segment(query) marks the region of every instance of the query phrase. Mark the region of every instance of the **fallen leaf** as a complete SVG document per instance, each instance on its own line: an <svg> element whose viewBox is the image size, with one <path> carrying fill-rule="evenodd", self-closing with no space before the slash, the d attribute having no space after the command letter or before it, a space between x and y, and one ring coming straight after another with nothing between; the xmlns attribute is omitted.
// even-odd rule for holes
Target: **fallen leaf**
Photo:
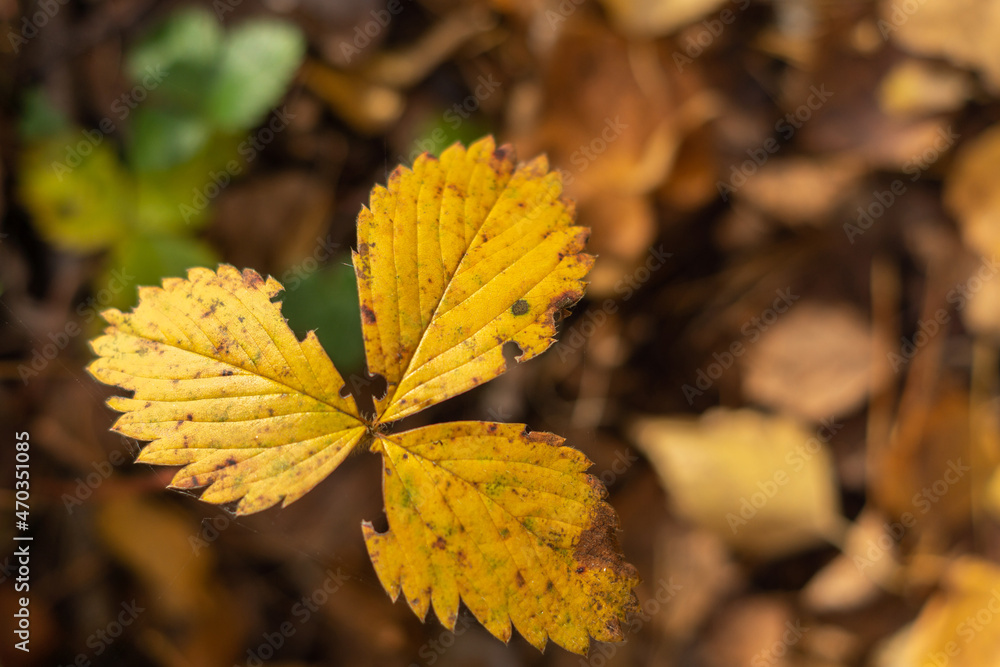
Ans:
<svg viewBox="0 0 1000 667"><path fill-rule="evenodd" d="M995 625L1000 608L1000 570L995 563L967 556L954 561L949 567L943 579L943 590L930 598L923 607L916 621L886 642L878 653L875 663L878 667L907 667L926 664L945 665L952 667L978 667L995 664L1000 653L1000 633L996 632Z"/></svg>
<svg viewBox="0 0 1000 667"><path fill-rule="evenodd" d="M752 179L748 179L745 185L739 192L739 198L763 212L788 225L818 225L827 221L837 205L849 194L862 172L862 166L859 161L849 157L835 156L827 159L801 158L773 159L766 163Z"/></svg>
<svg viewBox="0 0 1000 667"><path fill-rule="evenodd" d="M890 376L890 363L874 363L872 359L885 360L885 355L873 354L874 336L869 326L853 307L839 305L793 304L786 314L778 314L772 322L763 321L770 326L746 355L746 373L743 379L744 392L750 398L762 404L814 421L846 415L861 405L870 392L883 385Z"/></svg>
<svg viewBox="0 0 1000 667"><path fill-rule="evenodd" d="M981 71L987 83L995 90L1000 89L1000 62L992 45L1000 29L1000 6L989 0L926 0L910 5L893 0L881 0L877 27L885 40L891 38L902 47L915 54L933 57L943 57L960 66L968 66Z"/></svg>
<svg viewBox="0 0 1000 667"><path fill-rule="evenodd" d="M839 541L842 524L831 456L820 439L789 418L765 415L749 410L733 411L719 408L708 412L698 420L681 417L639 419L632 428L632 437L654 466L679 515L711 530L736 549L758 555L772 557L791 553L826 540Z"/></svg>
<svg viewBox="0 0 1000 667"><path fill-rule="evenodd" d="M662 35L670 33L686 25L727 4L727 0L676 0L672 2L659 2L655 0L602 0L602 3L615 21L622 29L640 35Z"/></svg>
<svg viewBox="0 0 1000 667"><path fill-rule="evenodd" d="M890 70L883 79L879 89L879 103L881 108L889 114L904 116L915 116L952 111L960 108L967 100L971 92L971 84L967 73L948 66L915 59L907 59Z"/></svg>
<svg viewBox="0 0 1000 667"><path fill-rule="evenodd" d="M1000 183L994 167L1000 158L1000 126L995 126L981 133L961 148L945 181L943 197L945 205L958 222L964 240L969 247L985 257L990 258L1000 250Z"/></svg>

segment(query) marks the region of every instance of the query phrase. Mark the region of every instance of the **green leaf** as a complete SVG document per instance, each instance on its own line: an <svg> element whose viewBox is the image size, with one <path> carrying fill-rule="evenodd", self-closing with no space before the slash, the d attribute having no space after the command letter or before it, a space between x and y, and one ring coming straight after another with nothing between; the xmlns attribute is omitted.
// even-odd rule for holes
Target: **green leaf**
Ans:
<svg viewBox="0 0 1000 667"><path fill-rule="evenodd" d="M132 166L138 171L165 169L189 159L193 156L204 146L210 135L211 129L200 117L153 108L140 108L134 113L132 141L130 145L130 154Z"/></svg>
<svg viewBox="0 0 1000 667"><path fill-rule="evenodd" d="M174 234L191 232L202 228L209 217L211 206L207 205L211 200L206 197L206 191L211 194L217 191L219 183L226 184L226 179L235 179L243 170L246 164L237 155L238 138L215 134L210 137L199 152L189 159L162 171L144 171L136 174L136 195L135 224L137 229L145 232ZM237 161L233 174L227 168L227 163L233 160Z"/></svg>
<svg viewBox="0 0 1000 667"><path fill-rule="evenodd" d="M223 33L215 17L205 9L192 7L176 11L150 35L130 51L128 59L128 70L133 79L141 79L150 68L169 70L172 77L177 66L191 66L209 68L216 59L223 43Z"/></svg>
<svg viewBox="0 0 1000 667"><path fill-rule="evenodd" d="M214 264L218 261L215 251L203 241L194 238L163 235L134 235L123 239L114 246L106 261L102 277L98 279L96 286L115 285L112 300L106 305L121 309L128 309L137 303L136 286L159 283L164 277L186 273L188 268ZM117 275L130 278L122 290L117 287L123 280L113 280Z"/></svg>
<svg viewBox="0 0 1000 667"><path fill-rule="evenodd" d="M248 22L231 31L223 50L218 70L207 104L207 114L221 129L233 131L252 127L260 121L269 109L279 101L301 62L305 51L305 40L297 27L285 23L261 20Z"/></svg>
<svg viewBox="0 0 1000 667"><path fill-rule="evenodd" d="M42 139L66 131L69 124L63 113L53 105L41 88L34 88L26 93L23 98L23 107L18 128L21 138L28 141Z"/></svg>
<svg viewBox="0 0 1000 667"><path fill-rule="evenodd" d="M307 262L300 263L282 274L281 279L285 287L283 302L283 311L292 330L301 337L311 330L315 330L317 336L333 362L343 373L348 374L361 370L364 354L357 287L353 267L347 263L350 259L345 256L328 267L310 271Z"/></svg>

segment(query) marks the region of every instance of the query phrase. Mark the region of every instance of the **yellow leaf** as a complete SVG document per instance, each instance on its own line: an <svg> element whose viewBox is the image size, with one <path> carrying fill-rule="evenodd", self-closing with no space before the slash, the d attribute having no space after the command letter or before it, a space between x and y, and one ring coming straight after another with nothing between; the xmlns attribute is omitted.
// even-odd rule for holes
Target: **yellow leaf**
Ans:
<svg viewBox="0 0 1000 667"><path fill-rule="evenodd" d="M101 381L135 391L134 398L110 398L111 407L124 412L113 428L127 436L152 441L142 452L138 461L163 465L184 465L171 482L176 488L208 487L201 499L219 504L241 499L236 512L244 514L262 510L283 499L286 506L324 479L347 455L366 431L352 399L339 396L343 381L312 332L300 343L280 315L280 306L270 300L283 289L277 281L222 264L217 274L207 269L191 269L187 279L166 279L163 288L140 288L140 303L129 315L113 309L102 314L111 325L91 344L98 357L88 368Z"/></svg>
<svg viewBox="0 0 1000 667"><path fill-rule="evenodd" d="M398 434L387 433L386 424L487 381L505 370L504 343L515 342L525 361L552 344L557 313L581 297L593 258L581 252L589 230L573 225L573 206L561 199L561 181L542 158L516 168L510 151L484 139L467 149L456 144L437 159L421 155L412 171L398 168L386 188L376 187L358 222L359 249L354 255L369 370L385 376L389 387L374 419L361 417L352 398L339 395L345 384L312 332L299 342L280 315L279 282L228 266L190 270L187 279L165 279L162 288L140 288L139 304L129 315L113 309L102 313L110 325L91 345L99 358L88 368L97 379L135 392L133 398L112 397L108 404L123 412L114 429L149 442L138 460L161 465L183 465L171 484L179 488L206 487L201 499L219 504L239 500L237 513L250 513L299 498L333 470L363 438L383 457L385 502L390 531L378 535L365 523L367 546L380 579L395 599L401 591L422 619L432 604L441 621L453 628L461 599L494 635L507 641L514 626L540 649L549 640L585 654L591 638L611 642L623 639L620 622L635 605L636 570L625 562L616 539L617 517L603 500L604 486L585 472L591 462L556 435L525 432L525 426L468 422L430 426Z"/></svg>
<svg viewBox="0 0 1000 667"><path fill-rule="evenodd" d="M369 369L387 378L388 392L378 405L380 422L395 421L485 382L506 371L503 344L514 341L522 351L517 361L529 360L552 345L557 311L582 297L584 279L594 258L581 252L590 230L573 225L573 207L561 198L561 175L549 171L544 156L516 168L510 147L496 148L491 137L464 148L456 143L437 159L425 154L417 159L412 170L399 167L389 177L388 188L376 187L358 219L358 251L353 256L359 283L364 337Z"/></svg>
<svg viewBox="0 0 1000 667"><path fill-rule="evenodd" d="M641 420L633 427L633 436L659 474L679 514L712 531L738 550L764 556L788 555L825 539L839 544L846 522L840 514L832 457L824 444L840 427L834 422L811 433L794 420L778 416L769 416L750 410L730 410L717 408L697 420L685 418L653 418Z"/></svg>
<svg viewBox="0 0 1000 667"><path fill-rule="evenodd" d="M915 622L885 643L873 663L877 667L910 667L914 665L947 665L951 667L982 667L986 665L996 665L1000 650L1000 636L995 627L997 615L1000 611L1000 569L993 563L965 555L953 562L944 576L943 590L929 599Z"/></svg>
<svg viewBox="0 0 1000 667"><path fill-rule="evenodd" d="M91 144L82 132L67 132L28 147L22 155L20 197L31 214L40 234L49 242L60 248L76 252L90 252L100 250L110 245L125 233L132 204L131 182L108 143ZM76 151L80 148L87 148L86 156Z"/></svg>
<svg viewBox="0 0 1000 667"><path fill-rule="evenodd" d="M590 635L600 641L620 641L624 636L619 622L633 605L632 587L638 582L633 568L622 560L614 534L618 523L612 509L602 501L603 485L584 471L592 464L577 450L560 446L563 438L547 433L526 433L525 425L459 422L429 426L393 435L380 435L374 446L383 453L385 502L390 531L379 534L367 522L364 527L366 542L380 580L395 599L401 591L414 612L423 619L432 603L440 621L451 630L455 625L460 597L490 633L506 641L511 636L511 622L531 644L543 649L548 638L571 651L586 652Z"/></svg>

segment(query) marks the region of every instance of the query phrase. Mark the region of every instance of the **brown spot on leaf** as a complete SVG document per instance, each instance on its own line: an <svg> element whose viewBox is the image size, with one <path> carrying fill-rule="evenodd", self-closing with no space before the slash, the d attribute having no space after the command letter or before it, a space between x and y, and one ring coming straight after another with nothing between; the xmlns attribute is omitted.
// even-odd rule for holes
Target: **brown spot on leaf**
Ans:
<svg viewBox="0 0 1000 667"><path fill-rule="evenodd" d="M254 271L247 269L249 270L244 271L243 276L245 284L250 287L259 288L264 282L260 275Z"/></svg>
<svg viewBox="0 0 1000 667"><path fill-rule="evenodd" d="M370 324L374 324L376 321L376 317L374 311L366 305L361 305L361 314L363 319L365 323Z"/></svg>
<svg viewBox="0 0 1000 667"><path fill-rule="evenodd" d="M613 510L607 503L598 502L592 513L588 527L581 533L573 555L581 567L600 571L608 569L618 578L629 581L637 581L637 573L634 566L626 562L620 548L616 535L619 525Z"/></svg>
<svg viewBox="0 0 1000 667"><path fill-rule="evenodd" d="M512 315L518 316L523 315L529 312L529 305L527 301L523 299L520 299L514 303L511 308Z"/></svg>
<svg viewBox="0 0 1000 667"><path fill-rule="evenodd" d="M443 538L439 536L433 544L432 546L437 549L444 550L446 547L446 543Z"/></svg>

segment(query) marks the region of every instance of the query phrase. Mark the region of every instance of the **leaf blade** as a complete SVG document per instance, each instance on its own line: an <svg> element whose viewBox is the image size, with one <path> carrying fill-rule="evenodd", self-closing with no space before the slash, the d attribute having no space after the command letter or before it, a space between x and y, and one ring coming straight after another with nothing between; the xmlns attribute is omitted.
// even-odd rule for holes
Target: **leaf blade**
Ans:
<svg viewBox="0 0 1000 667"><path fill-rule="evenodd" d="M502 345L513 341L521 349L520 362L542 353L554 341L556 312L581 298L593 258L582 251L590 230L573 226L574 207L561 198L561 176L550 172L543 157L517 168L510 147L497 148L490 137L465 149L458 143L444 152L439 160L425 154L417 159L412 170L396 168L386 188L374 188L369 207L358 216L359 249L354 256L362 308L364 335L370 370L387 378L388 392L377 406L381 422L395 421L486 382L506 370Z"/></svg>
<svg viewBox="0 0 1000 667"><path fill-rule="evenodd" d="M561 445L563 439L548 433L525 433L523 425L459 422L425 427L378 439L384 462L384 492L389 531L377 534L369 523L364 525L366 543L378 576L394 600L401 592L415 613L423 619L432 604L445 627L454 627L460 597L489 631L506 642L512 625L540 650L549 638L571 651L586 653L591 636L602 641L619 641L624 637L619 623L634 604L635 570L623 560L614 535L618 520L603 499L603 486L583 471L591 464L579 451Z"/></svg>
<svg viewBox="0 0 1000 667"><path fill-rule="evenodd" d="M344 382L312 333L299 342L280 315L280 304L270 301L283 289L275 279L263 280L256 272L220 265L217 273L207 269L191 269L187 280L167 279L161 288L141 288L139 305L128 315L113 309L102 314L109 323L104 334L90 342L98 358L87 368L97 380L134 391L134 398L114 397L108 403L122 412L113 429L129 436L149 441L138 460L161 465L183 465L171 484L178 488L206 487L202 500L219 503L241 499L236 513L254 513L282 501L284 506L300 497L334 469L358 443L366 430L352 399L338 395Z"/></svg>

